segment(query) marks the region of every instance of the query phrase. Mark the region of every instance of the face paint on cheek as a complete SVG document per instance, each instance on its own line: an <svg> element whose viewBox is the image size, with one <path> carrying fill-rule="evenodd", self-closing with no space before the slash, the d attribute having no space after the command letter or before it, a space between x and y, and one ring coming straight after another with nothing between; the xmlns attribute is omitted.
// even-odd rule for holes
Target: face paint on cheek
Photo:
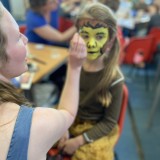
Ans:
<svg viewBox="0 0 160 160"><path fill-rule="evenodd" d="M88 52L87 57L87 59L90 60L95 60L101 56L101 54L99 53L89 54Z"/></svg>
<svg viewBox="0 0 160 160"><path fill-rule="evenodd" d="M87 49L88 54L87 57L89 60L94 60L98 58L103 54L102 51L102 50L104 46L107 42L109 38L109 32L107 27L91 28L93 27L82 27L80 33L80 34L86 43Z"/></svg>

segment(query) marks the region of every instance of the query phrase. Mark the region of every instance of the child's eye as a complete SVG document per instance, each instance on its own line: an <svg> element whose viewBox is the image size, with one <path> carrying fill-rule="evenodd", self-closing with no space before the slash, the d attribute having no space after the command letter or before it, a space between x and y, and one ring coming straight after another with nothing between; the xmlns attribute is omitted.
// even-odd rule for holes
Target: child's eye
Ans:
<svg viewBox="0 0 160 160"><path fill-rule="evenodd" d="M81 35L83 39L88 39L90 37L87 35L83 34Z"/></svg>
<svg viewBox="0 0 160 160"><path fill-rule="evenodd" d="M96 39L99 40L103 39L104 36L100 35L98 35L97 34Z"/></svg>

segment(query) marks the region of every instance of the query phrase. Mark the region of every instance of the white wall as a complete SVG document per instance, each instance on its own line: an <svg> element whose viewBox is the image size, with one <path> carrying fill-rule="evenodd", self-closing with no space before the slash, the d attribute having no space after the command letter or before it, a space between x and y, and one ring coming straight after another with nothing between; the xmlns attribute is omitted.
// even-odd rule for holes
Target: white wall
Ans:
<svg viewBox="0 0 160 160"><path fill-rule="evenodd" d="M16 18L14 19L20 20L24 20L25 18L25 12L26 12L24 0L9 0L10 4L11 10L12 15Z"/></svg>

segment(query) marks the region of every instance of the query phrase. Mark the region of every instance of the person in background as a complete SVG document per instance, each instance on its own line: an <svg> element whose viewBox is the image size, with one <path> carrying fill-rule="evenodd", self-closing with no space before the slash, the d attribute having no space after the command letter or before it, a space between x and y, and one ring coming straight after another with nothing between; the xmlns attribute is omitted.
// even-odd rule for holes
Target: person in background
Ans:
<svg viewBox="0 0 160 160"><path fill-rule="evenodd" d="M147 32L148 34L150 30L154 27L160 27L160 8L157 4L153 4L149 6L148 5L148 10L151 16L149 23L148 21L148 27Z"/></svg>
<svg viewBox="0 0 160 160"><path fill-rule="evenodd" d="M26 24L27 28L26 31L26 35L29 41L29 42L33 42L47 44L62 46L68 46L68 42L73 35L76 31L76 30L75 26L73 26L64 32L62 34L58 29L59 25L58 23L59 19L58 12L58 0L29 0L29 3L30 7L27 12L26 15Z"/></svg>
<svg viewBox="0 0 160 160"><path fill-rule="evenodd" d="M153 4L155 4L159 6L160 9L160 1L158 0L153 0Z"/></svg>
<svg viewBox="0 0 160 160"><path fill-rule="evenodd" d="M102 4L97 2L85 6L78 15L76 23L77 29L82 37L86 43L87 49L87 59L84 61L80 81L80 96L78 113L76 119L74 123L69 130L60 140L58 144L58 148L65 154L71 155L71 160L114 160L114 147L117 141L119 133L118 130L118 125L117 125L119 116L122 99L122 89L124 81L124 78L119 68L118 60L119 58L119 45L117 37L117 30L116 19L114 13L106 6Z"/></svg>
<svg viewBox="0 0 160 160"><path fill-rule="evenodd" d="M148 5L145 0L139 0L135 2L133 2L133 7L132 8L137 11L139 10L143 10L143 11L147 10L148 6Z"/></svg>
<svg viewBox="0 0 160 160"><path fill-rule="evenodd" d="M74 21L76 16L81 9L82 8L86 5L88 4L86 3L91 3L97 0L62 0L60 4L59 11L59 16L60 14L59 20L60 26L59 30L63 32L64 31L68 29L69 28L74 25Z"/></svg>
<svg viewBox="0 0 160 160"><path fill-rule="evenodd" d="M76 33L71 41L71 46L69 51L68 68L67 76L66 81L59 105L58 109L44 108L40 107L32 108L30 103L22 96L10 82L11 79L18 76L27 71L26 46L28 40L24 35L19 32L19 27L18 25L11 15L0 2L0 160L46 160L46 155L51 146L64 134L73 121L75 117L77 111L79 95L79 80L82 64L87 54L86 47L84 40Z"/></svg>
<svg viewBox="0 0 160 160"><path fill-rule="evenodd" d="M76 31L76 27L74 26L71 27L65 31L63 33L58 30L59 29L59 25L58 4L59 0L29 0L29 4L30 8L27 10L26 15L26 24L27 28L26 29L26 33L25 33L30 43L31 42L57 46L63 47L67 47L68 49L70 39ZM61 93L64 84L64 80L66 75L66 63L61 66L55 71L49 75L47 80L44 81L46 82L50 81L54 85L56 85L58 90L56 102L52 102L54 103L50 105L54 105L59 102L59 97ZM50 97L54 96L51 92Z"/></svg>
<svg viewBox="0 0 160 160"><path fill-rule="evenodd" d="M99 2L103 4L108 6L108 7L112 9L112 11L116 13L118 9L120 4L120 0L113 0L115 1L109 0L99 0Z"/></svg>

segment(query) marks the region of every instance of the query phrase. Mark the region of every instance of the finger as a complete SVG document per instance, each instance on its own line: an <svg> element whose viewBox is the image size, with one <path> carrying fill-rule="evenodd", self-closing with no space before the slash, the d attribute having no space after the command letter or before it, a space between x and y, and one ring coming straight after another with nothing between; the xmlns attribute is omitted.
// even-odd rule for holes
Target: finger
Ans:
<svg viewBox="0 0 160 160"><path fill-rule="evenodd" d="M86 46L84 45L80 45L77 52L78 52L78 57L81 58L85 57L86 55Z"/></svg>
<svg viewBox="0 0 160 160"><path fill-rule="evenodd" d="M70 55L76 55L77 58L82 58L86 56L86 45L83 39L78 35L75 37L74 38L71 43L69 51L70 53Z"/></svg>
<svg viewBox="0 0 160 160"><path fill-rule="evenodd" d="M65 145L63 149L63 154L69 154L69 151L68 153L67 149Z"/></svg>
<svg viewBox="0 0 160 160"><path fill-rule="evenodd" d="M70 45L74 44L72 43L78 42L76 41L80 38L79 37L78 33L75 33L71 41L70 40Z"/></svg>
<svg viewBox="0 0 160 160"><path fill-rule="evenodd" d="M76 33L77 38L75 44L76 49L75 47L76 50L79 44L80 36L77 34Z"/></svg>
<svg viewBox="0 0 160 160"><path fill-rule="evenodd" d="M64 148L64 143L62 142L63 143L60 142L57 147L57 148L61 150L62 149Z"/></svg>
<svg viewBox="0 0 160 160"><path fill-rule="evenodd" d="M73 153L74 152L66 147L64 147L63 150L63 154L72 155Z"/></svg>

